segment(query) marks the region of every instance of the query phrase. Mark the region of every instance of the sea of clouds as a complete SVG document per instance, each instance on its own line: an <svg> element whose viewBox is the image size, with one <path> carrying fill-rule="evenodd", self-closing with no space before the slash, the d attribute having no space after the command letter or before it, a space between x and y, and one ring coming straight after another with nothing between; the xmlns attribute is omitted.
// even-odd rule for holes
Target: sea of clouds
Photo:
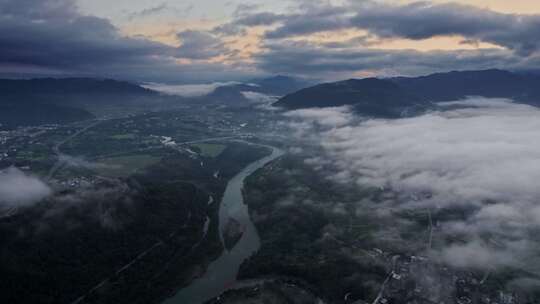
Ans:
<svg viewBox="0 0 540 304"><path fill-rule="evenodd" d="M212 93L219 87L240 84L239 82L214 82L216 83L198 84L174 84L152 83L143 84L142 87L162 93L168 95L173 95L185 97L198 97L205 96Z"/></svg>
<svg viewBox="0 0 540 304"><path fill-rule="evenodd" d="M399 195L399 200L389 207L396 209L432 210L434 215L440 210L459 208L467 211L465 217L437 222L437 238L459 234L461 241L434 248L429 254L455 267L473 267L488 270L507 266L518 267L540 274L539 246L540 216L540 109L503 99L470 98L463 100L440 104L440 108L416 117L396 119L367 119L354 114L346 107L296 110L285 113L291 120L290 126L297 139L313 141L323 148L324 154L305 160L309 164L321 169L330 163L336 172L327 172L327 176L335 181L392 190Z"/></svg>

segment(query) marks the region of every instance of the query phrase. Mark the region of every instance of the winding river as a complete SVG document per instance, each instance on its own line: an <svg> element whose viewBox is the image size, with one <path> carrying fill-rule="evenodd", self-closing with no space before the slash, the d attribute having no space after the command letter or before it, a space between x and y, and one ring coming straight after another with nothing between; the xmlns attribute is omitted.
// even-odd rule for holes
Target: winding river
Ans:
<svg viewBox="0 0 540 304"><path fill-rule="evenodd" d="M273 149L270 155L250 164L234 177L230 180L224 193L219 212L219 221L220 225L219 230L221 238L225 226L229 218L233 218L239 222L244 228L244 232L241 238L233 248L229 252L225 249L221 256L210 264L204 275L194 281L187 287L180 290L177 294L163 302L163 304L200 304L221 294L225 291L234 287L239 269L242 262L258 250L260 246L260 240L256 229L250 218L247 207L244 203L242 192L245 179L257 170L273 160L283 155L283 152L277 148L269 147Z"/></svg>

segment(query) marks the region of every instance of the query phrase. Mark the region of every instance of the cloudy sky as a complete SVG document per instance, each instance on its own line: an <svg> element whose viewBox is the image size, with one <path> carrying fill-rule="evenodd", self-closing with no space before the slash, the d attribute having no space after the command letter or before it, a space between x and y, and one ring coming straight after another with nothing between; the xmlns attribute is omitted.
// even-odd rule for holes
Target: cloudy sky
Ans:
<svg viewBox="0 0 540 304"><path fill-rule="evenodd" d="M540 69L539 43L540 29L540 3L532 0L456 0L452 2L435 0L419 2L407 0L275 0L271 1L241 0L216 1L212 0L0 0L0 75L14 77L33 75L84 75L157 82L189 82L238 80L261 75L284 74L323 79L354 77L400 75L415 75L457 69L505 68L510 69Z"/></svg>

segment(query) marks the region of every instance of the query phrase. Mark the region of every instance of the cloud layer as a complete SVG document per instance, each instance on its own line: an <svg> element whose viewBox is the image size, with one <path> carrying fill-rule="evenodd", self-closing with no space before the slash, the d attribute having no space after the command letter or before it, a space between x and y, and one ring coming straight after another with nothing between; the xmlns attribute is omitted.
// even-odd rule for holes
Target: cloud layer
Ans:
<svg viewBox="0 0 540 304"><path fill-rule="evenodd" d="M156 28L163 27L162 34L128 35L129 30L116 28L110 20L81 14L71 0L1 0L0 5L0 73L6 75L76 75L109 77L141 81L164 82L201 82L238 80L256 75L284 73L293 75L332 79L363 75L415 75L447 70L496 68L517 69L540 69L539 37L540 16L507 14L475 6L452 3L417 2L409 4L392 4L388 1L326 1L301 1L290 5L289 9L276 12L264 10L263 6L241 5L228 20L205 20L204 25L176 28L171 24L155 24ZM168 12L182 20L186 18L185 11L164 4L150 7L129 17L130 20L158 13ZM439 38L454 39L454 47L436 50L437 43L429 40ZM414 43L435 44L435 49L424 51ZM167 44L161 42L166 35Z"/></svg>
<svg viewBox="0 0 540 304"><path fill-rule="evenodd" d="M392 38L397 37L418 40L440 36L459 35L468 39L492 43L521 53L525 55L538 51L540 45L536 38L540 33L540 16L532 16L504 14L472 6L453 3L435 4L427 2L418 2L401 6L385 5L368 1L360 7L358 13L350 20L353 26L369 30L375 36Z"/></svg>
<svg viewBox="0 0 540 304"><path fill-rule="evenodd" d="M337 171L328 172L328 177L338 182L353 183L360 187L374 187L395 193L396 200L384 203L395 212L402 210L431 210L438 224L436 235L441 242L449 237L460 240L449 245L439 245L430 253L443 261L457 267L475 267L486 269L508 266L524 268L523 261L537 261L540 247L535 235L540 229L540 144L540 110L530 106L513 103L508 100L473 98L467 100L441 104L442 109L416 117L391 120L365 120L350 114L346 108L291 111L287 115L295 120L291 125L296 131L297 138L309 138L324 148L325 155L305 161L321 169L330 163ZM526 269L540 274L540 268L533 265ZM460 216L447 216L456 211Z"/></svg>
<svg viewBox="0 0 540 304"><path fill-rule="evenodd" d="M475 6L452 3L438 4L426 1L403 4L369 0L365 1L347 1L338 5L328 1L303 2L286 13L272 13L261 11L249 11L238 14L235 20L217 29L226 29L231 33L238 33L253 27L262 27L266 29L260 44L262 52L254 54L257 66L264 71L308 75L316 73L334 78L361 72L382 75L416 75L454 69L480 69L487 68L528 69L537 67L539 46L537 40L540 16L506 14ZM451 38L457 40L455 49L422 51L413 47L399 47L399 41L393 49L383 46L399 39L421 43L434 38ZM488 43L481 48L474 48L481 43Z"/></svg>
<svg viewBox="0 0 540 304"><path fill-rule="evenodd" d="M177 35L181 45L176 47L142 37L125 35L108 20L80 14L72 0L29 0L25 1L3 0L0 3L0 73L7 75L85 75L117 78L142 81L146 80L163 81L168 80L183 81L238 77L242 72L233 67L207 61L198 63L199 59L208 59L223 54L226 50L220 40L208 33L197 31L179 31ZM193 59L198 62L180 63L180 59Z"/></svg>
<svg viewBox="0 0 540 304"><path fill-rule="evenodd" d="M46 197L52 193L51 189L43 182L37 178L26 174L20 170L14 167L11 167L0 171L0 209L7 209L15 207L27 206L37 202Z"/></svg>
<svg viewBox="0 0 540 304"><path fill-rule="evenodd" d="M175 95L185 97L195 97L204 96L209 94L215 91L219 87L232 85L239 84L238 82L214 82L216 83L200 84L194 84L174 85L155 83L150 83L142 85L143 87L169 95Z"/></svg>
<svg viewBox="0 0 540 304"><path fill-rule="evenodd" d="M344 6L336 6L328 4L314 4L301 6L301 13L285 16L277 14L260 19L267 24L279 23L278 27L266 33L267 38L278 39L328 31L354 28L367 31L372 35L381 38L405 38L415 40L419 40L442 36L461 36L467 39L492 43L525 54L538 51L539 45L536 38L540 30L540 16L505 14L474 6L452 3L437 4L424 1L420 1L404 5L391 4L387 2L367 1L351 2ZM252 19L245 15L236 22L242 25L251 23L245 21Z"/></svg>

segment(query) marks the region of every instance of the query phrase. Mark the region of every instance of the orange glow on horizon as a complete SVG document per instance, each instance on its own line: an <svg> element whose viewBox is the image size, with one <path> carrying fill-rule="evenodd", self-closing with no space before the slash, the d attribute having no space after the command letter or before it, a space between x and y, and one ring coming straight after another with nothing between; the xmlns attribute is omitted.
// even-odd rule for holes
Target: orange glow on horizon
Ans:
<svg viewBox="0 0 540 304"><path fill-rule="evenodd" d="M352 49L414 50L423 52L434 51L444 51L504 48L495 44L483 42L465 43L466 38L459 36L445 36L416 40L402 38L382 39L370 36L367 31L355 29L336 30L295 37L287 38L291 41L303 41L315 44L353 42L342 47ZM222 20L194 19L188 19L173 21L166 21L135 21L124 25L120 30L127 36L142 36L151 40L175 47L182 45L176 34L181 31L189 29L207 31L227 22ZM208 62L230 64L241 62L253 62L253 56L264 51L263 44L263 39L264 32L275 27L258 26L246 29L244 34L227 37L223 37L223 41L230 51L207 60ZM516 13L529 14L540 13L540 1L522 0L515 0L511 1L505 0L432 0L433 3L440 3L455 2L490 9L504 13ZM388 3L403 4L415 2L419 0L395 0ZM354 42L354 39L363 37L364 41Z"/></svg>

